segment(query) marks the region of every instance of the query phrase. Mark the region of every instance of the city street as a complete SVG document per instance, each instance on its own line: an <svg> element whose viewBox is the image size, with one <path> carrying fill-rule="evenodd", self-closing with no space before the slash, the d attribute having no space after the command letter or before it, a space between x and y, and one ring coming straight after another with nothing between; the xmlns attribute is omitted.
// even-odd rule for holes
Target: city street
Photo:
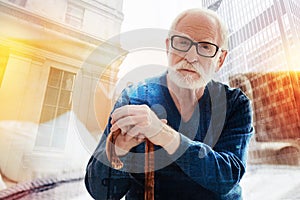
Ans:
<svg viewBox="0 0 300 200"><path fill-rule="evenodd" d="M244 200L256 200L260 199L269 200L296 200L300 199L300 167L289 166L271 165L258 165L250 166L248 165L247 173L245 175L241 183L243 190L243 194Z"/></svg>

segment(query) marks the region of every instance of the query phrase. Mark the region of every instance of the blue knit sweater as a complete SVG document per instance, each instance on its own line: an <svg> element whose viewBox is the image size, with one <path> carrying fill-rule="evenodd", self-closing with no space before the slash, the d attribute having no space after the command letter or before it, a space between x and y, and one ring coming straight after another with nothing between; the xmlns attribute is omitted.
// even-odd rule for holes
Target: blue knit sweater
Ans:
<svg viewBox="0 0 300 200"><path fill-rule="evenodd" d="M180 145L174 154L170 155L161 147L155 146L155 200L180 199L203 199L207 200L220 199L236 200L242 198L239 183L245 172L248 144L253 133L251 105L249 99L238 89L233 89L223 84L213 81L208 84L190 120L183 121L179 112L174 103L166 86L166 73L161 76L152 78L125 89L116 103L114 109L127 104L146 104L162 119L167 119L168 125L180 133ZM109 167L109 163L105 151L105 142L111 126L109 122L100 141L88 164L86 173L85 182L88 192L96 199L121 199L125 194L127 199L142 200L144 191L144 143L135 147L125 156L121 158L125 166L120 170L116 170Z"/></svg>

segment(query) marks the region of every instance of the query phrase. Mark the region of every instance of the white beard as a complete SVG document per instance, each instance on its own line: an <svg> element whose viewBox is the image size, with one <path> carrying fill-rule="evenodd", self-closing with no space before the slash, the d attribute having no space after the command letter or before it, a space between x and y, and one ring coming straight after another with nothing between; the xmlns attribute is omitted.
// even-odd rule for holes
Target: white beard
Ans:
<svg viewBox="0 0 300 200"><path fill-rule="evenodd" d="M179 87L189 89L197 89L205 87L209 81L211 81L215 71L215 63L214 63L209 67L209 71L206 73L204 70L203 65L202 67L199 63L193 64L191 64L184 60L181 61L175 65L168 68L168 75L169 79ZM200 78L195 79L191 74L188 74L184 75L177 71L180 69L190 69L194 70L198 74Z"/></svg>

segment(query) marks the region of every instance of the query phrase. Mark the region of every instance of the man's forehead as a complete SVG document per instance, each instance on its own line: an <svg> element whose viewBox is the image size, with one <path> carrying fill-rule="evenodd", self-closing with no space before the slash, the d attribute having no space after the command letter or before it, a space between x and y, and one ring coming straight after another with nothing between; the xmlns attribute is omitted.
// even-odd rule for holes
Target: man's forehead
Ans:
<svg viewBox="0 0 300 200"><path fill-rule="evenodd" d="M175 34L189 37L190 38L195 41L203 41L214 42L218 41L219 32L218 34L219 29L217 21L211 16L200 13L195 13L197 14L191 14L183 16L182 19L180 19L172 32L173 36Z"/></svg>
<svg viewBox="0 0 300 200"><path fill-rule="evenodd" d="M208 37L202 37L201 40L198 40L194 38L188 34L181 32L177 31L173 31L172 34L173 35L183 36L192 40L192 41L199 42L209 42L213 43L214 42L212 38Z"/></svg>

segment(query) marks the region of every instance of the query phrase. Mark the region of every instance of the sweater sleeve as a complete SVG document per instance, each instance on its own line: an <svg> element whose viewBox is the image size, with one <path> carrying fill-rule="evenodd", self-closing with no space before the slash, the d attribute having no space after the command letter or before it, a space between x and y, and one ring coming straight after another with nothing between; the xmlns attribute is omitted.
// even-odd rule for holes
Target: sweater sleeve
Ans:
<svg viewBox="0 0 300 200"><path fill-rule="evenodd" d="M180 145L176 152L171 156L175 159L177 158L176 163L183 171L186 174L199 184L204 187L220 195L226 194L239 183L245 172L247 153L248 146L252 133L253 135L252 118L252 114L250 102L244 94L240 94L234 102L228 116L226 118L224 127L218 140L215 146L212 147L202 142L192 140L182 134L181 135L181 140Z"/></svg>
<svg viewBox="0 0 300 200"><path fill-rule="evenodd" d="M128 173L120 170L116 170L110 167L110 165L105 152L105 141L103 140L99 145L94 153L90 159L87 166L85 178L85 184L87 189L91 196L95 199L121 199L127 192L130 186L130 181Z"/></svg>

